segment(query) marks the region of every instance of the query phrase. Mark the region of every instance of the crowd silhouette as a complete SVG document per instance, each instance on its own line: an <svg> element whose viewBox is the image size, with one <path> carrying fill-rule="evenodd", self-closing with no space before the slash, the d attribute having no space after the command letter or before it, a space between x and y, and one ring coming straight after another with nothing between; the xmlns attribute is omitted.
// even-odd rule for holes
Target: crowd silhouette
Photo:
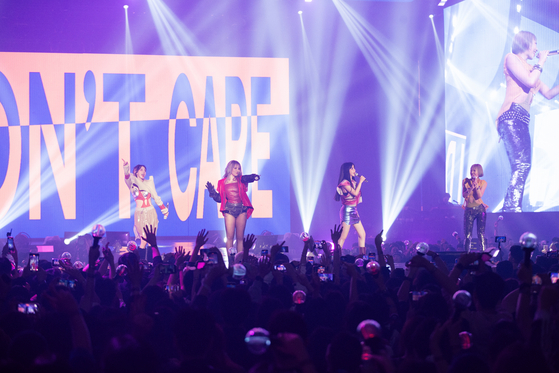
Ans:
<svg viewBox="0 0 559 373"><path fill-rule="evenodd" d="M496 256L473 252L457 255L454 266L445 261L442 254L451 249L442 243L418 251L418 243L395 243L383 245L381 231L374 240L375 258L344 253L338 245L342 227L334 226L330 233L334 247L324 247L311 264L307 254L316 250L312 236L304 243L300 259L281 252L282 242L274 246L266 256L254 252L255 235L245 236L242 252L228 258L228 269L220 250L206 245L208 234L204 229L198 233L194 249L188 253L180 246L170 255L160 255L154 228L145 227L143 238L150 246L153 263L144 262L134 250L116 258L108 243L101 245L96 237L90 245L83 268L65 257L55 261L40 260L36 268L28 263L20 269L17 245L3 247L0 266L0 372L7 372L250 372L387 372L559 372L559 316L558 259L555 245L529 249L520 245L507 246Z"/></svg>

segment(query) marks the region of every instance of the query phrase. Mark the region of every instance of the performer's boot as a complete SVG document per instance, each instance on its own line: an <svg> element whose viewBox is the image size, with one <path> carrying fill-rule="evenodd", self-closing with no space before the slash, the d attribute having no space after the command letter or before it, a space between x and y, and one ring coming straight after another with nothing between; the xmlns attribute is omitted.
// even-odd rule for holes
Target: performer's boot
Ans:
<svg viewBox="0 0 559 373"><path fill-rule="evenodd" d="M366 255L366 247L359 247L359 255L362 255L364 258Z"/></svg>

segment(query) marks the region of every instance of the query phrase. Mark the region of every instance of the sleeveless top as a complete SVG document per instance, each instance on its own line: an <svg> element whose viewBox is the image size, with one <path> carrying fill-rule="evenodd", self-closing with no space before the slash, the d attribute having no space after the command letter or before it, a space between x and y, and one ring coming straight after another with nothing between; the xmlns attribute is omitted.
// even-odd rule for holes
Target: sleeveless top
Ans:
<svg viewBox="0 0 559 373"><path fill-rule="evenodd" d="M533 67L518 56L512 53L510 53L505 56L504 72L506 80L506 87L505 100L497 116L497 122L498 124L498 119L502 114L510 109L512 103L516 103L528 110L531 104L534 95L539 91L541 84L540 80L536 83L535 87L531 88L525 85L507 70L506 61L509 58L517 58L521 61L528 72L532 71ZM527 96L523 100L519 99L523 94Z"/></svg>
<svg viewBox="0 0 559 373"><path fill-rule="evenodd" d="M227 202L235 204L242 203L237 182L232 182L234 183L229 183L224 185Z"/></svg>

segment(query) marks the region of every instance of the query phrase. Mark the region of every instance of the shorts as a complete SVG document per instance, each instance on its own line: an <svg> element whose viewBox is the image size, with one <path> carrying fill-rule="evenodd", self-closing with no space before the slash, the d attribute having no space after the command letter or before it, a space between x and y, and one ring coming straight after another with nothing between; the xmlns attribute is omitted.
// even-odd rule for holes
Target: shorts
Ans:
<svg viewBox="0 0 559 373"><path fill-rule="evenodd" d="M227 213L234 217L235 218L236 218L241 215L239 214L245 213L248 211L248 207L243 205L242 203L237 203L235 204L227 202L226 201L225 210L221 212L224 214Z"/></svg>

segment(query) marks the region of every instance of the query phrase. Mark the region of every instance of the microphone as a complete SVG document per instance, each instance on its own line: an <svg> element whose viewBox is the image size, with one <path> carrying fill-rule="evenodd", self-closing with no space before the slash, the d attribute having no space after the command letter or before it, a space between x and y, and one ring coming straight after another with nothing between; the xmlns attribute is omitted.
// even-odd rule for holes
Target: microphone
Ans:
<svg viewBox="0 0 559 373"><path fill-rule="evenodd" d="M559 50L553 50L548 52L548 56L555 55L559 54ZM538 59L539 57L539 51L536 56Z"/></svg>
<svg viewBox="0 0 559 373"><path fill-rule="evenodd" d="M359 178L360 175L356 172L355 174L355 178ZM364 182L368 182L367 178L366 180L365 178Z"/></svg>

